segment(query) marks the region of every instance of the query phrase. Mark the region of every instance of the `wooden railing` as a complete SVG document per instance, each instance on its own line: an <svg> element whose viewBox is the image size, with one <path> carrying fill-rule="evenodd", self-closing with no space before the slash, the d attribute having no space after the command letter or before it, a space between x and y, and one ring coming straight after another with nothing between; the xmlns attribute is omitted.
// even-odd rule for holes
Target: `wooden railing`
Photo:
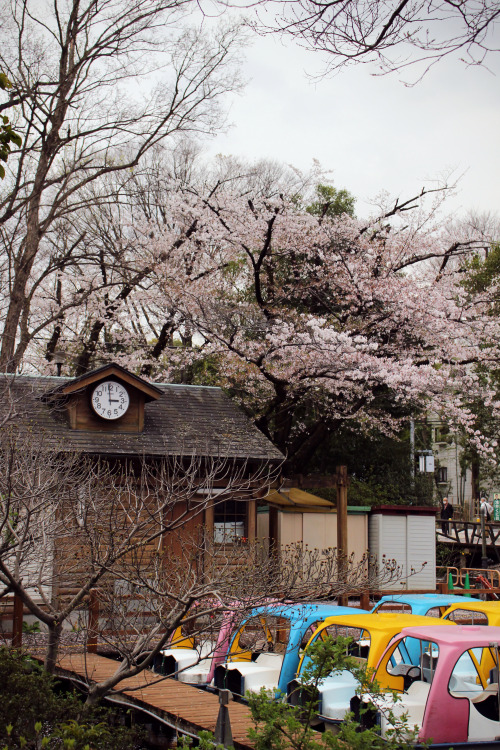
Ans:
<svg viewBox="0 0 500 750"><path fill-rule="evenodd" d="M124 637L137 633L137 621L141 621L145 633L150 627L148 620L151 616L151 612L145 607L141 598L134 595L122 595L120 599L126 599L131 604L129 613L121 613L119 626L115 626L106 606L107 600L98 589L92 589L87 599L82 602L82 606L74 613L78 620L68 625L85 632L85 636L80 643L88 653L97 653L99 637L113 636ZM21 599L17 595L7 596L0 600L0 639L10 643L12 648L19 648L23 647L24 617L30 615L29 610L25 608ZM132 621L132 627L128 624L128 620Z"/></svg>
<svg viewBox="0 0 500 750"><path fill-rule="evenodd" d="M467 547L481 547L482 541L481 522L473 521L461 521L453 519L446 521L439 519L437 521L437 531L439 536L456 544ZM500 563L500 546L497 547L500 537L500 522L485 522L485 539L489 554L493 554L496 559L496 562Z"/></svg>
<svg viewBox="0 0 500 750"><path fill-rule="evenodd" d="M453 594L468 591L475 597L483 594L491 598L500 600L500 571L476 568L461 568L449 566L438 568L444 581L438 582L435 593ZM103 623L103 602L99 590L92 589L82 612L87 624L86 639L79 646L89 653L97 653L100 637L106 639L106 634L120 635L125 636L134 632L123 626L117 631L109 629L109 623ZM23 641L23 615L27 614L19 597L14 596L4 599L0 604L0 619L5 623L9 623L10 627L1 629L4 638L10 640L13 648L21 648ZM428 589L420 590L372 591L355 592L341 596L338 601L339 605L359 607L364 610L370 610L375 602L385 594L409 594L434 593ZM134 609L133 617L142 616L146 618L151 613ZM477 587L478 577L482 577L482 588ZM466 576L468 572L470 588L466 588ZM450 573L453 588L449 588L449 577ZM137 596L124 597L137 601Z"/></svg>

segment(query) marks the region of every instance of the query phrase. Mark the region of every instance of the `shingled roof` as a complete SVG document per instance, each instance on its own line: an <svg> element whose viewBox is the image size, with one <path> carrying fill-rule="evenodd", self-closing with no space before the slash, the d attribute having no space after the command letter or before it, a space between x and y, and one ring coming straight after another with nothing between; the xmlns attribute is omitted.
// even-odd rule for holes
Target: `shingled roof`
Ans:
<svg viewBox="0 0 500 750"><path fill-rule="evenodd" d="M103 432L71 429L63 409L48 403L46 396L73 380L65 377L1 376L10 382L12 396L17 403L18 422L36 433L43 434L44 440L53 445L55 450L71 451L110 456L159 456L163 455L182 456L193 455L279 462L283 460L282 454L252 423L241 410L223 392L220 388L166 384L154 384L161 392L161 397L144 405L144 429L141 433ZM6 409L6 399L0 406L0 412Z"/></svg>

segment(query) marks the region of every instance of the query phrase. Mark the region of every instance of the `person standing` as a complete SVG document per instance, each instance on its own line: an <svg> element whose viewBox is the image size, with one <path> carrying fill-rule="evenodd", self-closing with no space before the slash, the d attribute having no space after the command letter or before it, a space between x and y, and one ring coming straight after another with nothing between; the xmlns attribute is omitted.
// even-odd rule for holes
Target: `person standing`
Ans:
<svg viewBox="0 0 500 750"><path fill-rule="evenodd" d="M441 510L440 515L442 523L441 525L443 534L446 534L448 531L449 520L453 517L453 508L451 504L445 496L442 501Z"/></svg>
<svg viewBox="0 0 500 750"><path fill-rule="evenodd" d="M485 520L489 522L491 519L491 515L493 512L493 507L488 501L486 497L482 497L480 501L480 512L485 514Z"/></svg>

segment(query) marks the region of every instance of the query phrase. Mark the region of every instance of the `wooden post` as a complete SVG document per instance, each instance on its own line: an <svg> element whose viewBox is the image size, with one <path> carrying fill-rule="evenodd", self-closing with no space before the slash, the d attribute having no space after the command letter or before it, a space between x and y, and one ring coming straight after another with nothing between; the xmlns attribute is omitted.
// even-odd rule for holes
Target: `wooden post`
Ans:
<svg viewBox="0 0 500 750"><path fill-rule="evenodd" d="M277 554L279 545L278 510L274 507L270 507L269 512L269 552L270 556Z"/></svg>
<svg viewBox="0 0 500 750"><path fill-rule="evenodd" d="M212 500L209 505L205 508L204 515L204 522L207 539L207 541L210 545L213 543L214 535L214 506Z"/></svg>
<svg viewBox="0 0 500 750"><path fill-rule="evenodd" d="M339 572L341 575L341 580L345 581L347 569L348 547L347 499L347 466L337 466L337 549L339 557Z"/></svg>
<svg viewBox="0 0 500 750"><path fill-rule="evenodd" d="M257 509L257 504L256 500L252 500L247 502L247 537L249 542L255 542L256 538Z"/></svg>
<svg viewBox="0 0 500 750"><path fill-rule="evenodd" d="M370 597L369 592L362 592L360 598L360 608L364 610L369 610L371 609L370 604Z"/></svg>
<svg viewBox="0 0 500 750"><path fill-rule="evenodd" d="M206 573L210 568L210 560L213 553L215 522L214 499L212 498L209 502L204 511L204 528L202 532L204 535L203 543L200 548L201 550L201 564L205 581L206 579Z"/></svg>
<svg viewBox="0 0 500 750"><path fill-rule="evenodd" d="M347 583L348 536L347 525L347 466L336 466L337 500L337 545L338 563L339 581L344 587ZM348 597L347 592L339 597L339 603L343 606L348 606Z"/></svg>
<svg viewBox="0 0 500 750"><path fill-rule="evenodd" d="M97 653L98 634L99 624L99 606L98 591L96 588L92 588L89 593L88 620L87 653Z"/></svg>
<svg viewBox="0 0 500 750"><path fill-rule="evenodd" d="M215 741L222 744L225 747L233 746L233 741L228 703L232 700L232 693L228 690L219 690L219 713L217 719L215 730Z"/></svg>
<svg viewBox="0 0 500 750"><path fill-rule="evenodd" d="M14 594L13 601L12 630L12 648L18 649L22 647L23 619L24 607L22 599L16 594Z"/></svg>

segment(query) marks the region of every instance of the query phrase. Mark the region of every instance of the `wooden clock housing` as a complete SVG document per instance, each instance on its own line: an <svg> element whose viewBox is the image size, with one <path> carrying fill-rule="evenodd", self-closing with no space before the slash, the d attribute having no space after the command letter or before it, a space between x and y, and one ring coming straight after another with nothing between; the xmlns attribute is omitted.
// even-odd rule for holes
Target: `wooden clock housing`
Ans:
<svg viewBox="0 0 500 750"><path fill-rule="evenodd" d="M113 364L99 369L86 376L82 376L51 392L50 401L58 403L59 408L65 409L71 429L89 431L141 433L144 427L144 406L147 401L156 400L164 393L153 385L134 375L117 365ZM125 414L121 417L112 421L101 418L93 409L91 403L91 398L94 388L101 382L110 380L119 382L127 389L130 399L130 404Z"/></svg>

